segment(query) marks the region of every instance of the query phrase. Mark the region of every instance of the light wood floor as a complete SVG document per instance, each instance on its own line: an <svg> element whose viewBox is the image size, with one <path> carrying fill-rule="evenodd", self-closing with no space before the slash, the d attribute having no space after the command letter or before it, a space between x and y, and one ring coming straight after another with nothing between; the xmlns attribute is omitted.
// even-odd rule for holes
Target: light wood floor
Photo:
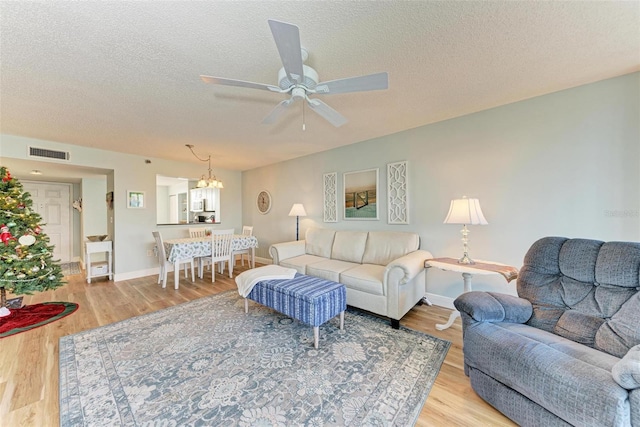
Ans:
<svg viewBox="0 0 640 427"><path fill-rule="evenodd" d="M68 283L59 289L24 297L25 304L53 301L66 301L79 303L80 308L70 316L36 329L0 340L0 426L59 426L58 383L58 342L60 337L158 310L216 293L236 289L235 282L227 277L217 274L215 285L210 282L210 275L193 283L181 277L179 290L174 290L172 276L168 288L162 289L157 283L157 275L116 283L101 279L94 279L92 284L87 284L81 274L67 277ZM462 339L460 319L449 330L439 331L434 328L434 323L444 323L448 318L450 311L442 307L415 306L401 321L402 325L451 341L451 347L436 381L420 414L417 426L511 426L515 425L476 395L463 371ZM237 265L237 273L245 269Z"/></svg>

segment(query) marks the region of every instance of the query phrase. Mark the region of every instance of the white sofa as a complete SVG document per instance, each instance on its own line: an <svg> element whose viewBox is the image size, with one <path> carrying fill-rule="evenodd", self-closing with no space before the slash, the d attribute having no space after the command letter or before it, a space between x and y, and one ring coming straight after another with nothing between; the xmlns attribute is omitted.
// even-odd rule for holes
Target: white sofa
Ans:
<svg viewBox="0 0 640 427"><path fill-rule="evenodd" d="M398 328L400 319L414 306L421 301L426 289L424 261L432 257L431 253L419 249L420 243L419 235L414 233L377 231L338 231L326 229L313 228L306 231L305 240L274 244L269 249L274 264L296 269L299 273L318 277L344 284L346 288L348 305L389 317L394 328Z"/></svg>

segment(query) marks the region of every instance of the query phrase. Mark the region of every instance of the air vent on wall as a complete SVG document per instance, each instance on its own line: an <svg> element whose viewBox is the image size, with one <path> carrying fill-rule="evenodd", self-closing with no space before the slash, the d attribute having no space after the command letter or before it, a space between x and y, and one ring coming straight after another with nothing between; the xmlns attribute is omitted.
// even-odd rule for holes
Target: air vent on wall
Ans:
<svg viewBox="0 0 640 427"><path fill-rule="evenodd" d="M40 148L33 147L29 147L29 151L28 156L33 157L46 158L60 160L69 160L70 156L69 152L59 151Z"/></svg>

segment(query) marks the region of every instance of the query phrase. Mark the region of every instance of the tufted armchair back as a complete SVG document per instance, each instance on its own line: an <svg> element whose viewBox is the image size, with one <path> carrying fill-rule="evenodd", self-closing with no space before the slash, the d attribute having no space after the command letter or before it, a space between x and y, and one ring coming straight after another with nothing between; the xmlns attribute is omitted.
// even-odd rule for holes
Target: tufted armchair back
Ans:
<svg viewBox="0 0 640 427"><path fill-rule="evenodd" d="M583 239L569 239L561 237L545 237L534 243L525 256L524 264L519 274L517 285L518 295L530 301L533 306L533 314L528 324L619 357L624 356L631 347L640 343L640 243L630 242L605 242Z"/></svg>

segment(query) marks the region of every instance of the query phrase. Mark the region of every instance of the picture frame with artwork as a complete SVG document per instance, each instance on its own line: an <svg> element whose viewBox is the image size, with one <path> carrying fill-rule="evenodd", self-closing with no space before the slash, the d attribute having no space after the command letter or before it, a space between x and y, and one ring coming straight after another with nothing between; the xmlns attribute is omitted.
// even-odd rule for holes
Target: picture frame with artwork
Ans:
<svg viewBox="0 0 640 427"><path fill-rule="evenodd" d="M351 172L347 172L343 174L344 216L344 220L378 220L379 183L379 168L370 169Z"/></svg>
<svg viewBox="0 0 640 427"><path fill-rule="evenodd" d="M134 209L141 209L145 208L145 191L127 191L127 207Z"/></svg>
<svg viewBox="0 0 640 427"><path fill-rule="evenodd" d="M409 191L408 187L409 183L408 165L408 161L402 161L387 164L387 192L388 224L409 224Z"/></svg>
<svg viewBox="0 0 640 427"><path fill-rule="evenodd" d="M323 188L324 192L323 205L323 218L324 222L337 222L338 220L337 176L337 172L330 173L323 174Z"/></svg>

